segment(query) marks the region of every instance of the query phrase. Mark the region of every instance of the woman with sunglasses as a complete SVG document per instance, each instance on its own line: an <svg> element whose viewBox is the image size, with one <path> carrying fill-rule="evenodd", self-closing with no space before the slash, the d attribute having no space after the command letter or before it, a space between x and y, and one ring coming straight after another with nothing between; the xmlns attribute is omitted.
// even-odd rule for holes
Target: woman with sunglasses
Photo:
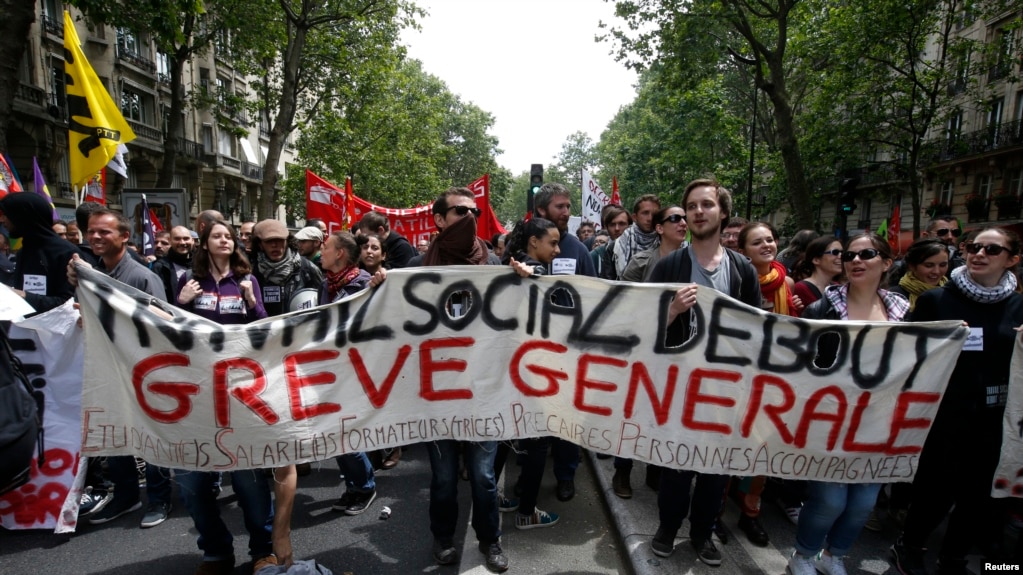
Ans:
<svg viewBox="0 0 1023 575"><path fill-rule="evenodd" d="M660 245L635 254L628 263L620 279L624 281L638 282L646 281L655 264L663 257L686 244L685 240L688 228L686 223L684 210L677 206L669 206L658 211L653 218L656 233L660 238Z"/></svg>
<svg viewBox="0 0 1023 575"><path fill-rule="evenodd" d="M815 575L817 571L830 575L845 575L844 559L870 516L881 487L879 483L848 484L816 481L808 481L807 497L799 516L795 550L787 566L791 575ZM886 274L894 261L888 243L874 234L861 234L849 239L842 256L847 283L826 288L822 298L807 308L802 317L808 319L846 320L879 322L902 321L909 308L906 299L881 288ZM830 363L826 356L835 354L828 349L830 341L821 340L822 350L817 362L823 364Z"/></svg>
<svg viewBox="0 0 1023 575"><path fill-rule="evenodd" d="M1020 261L1020 240L1012 231L988 227L965 245L966 265L952 271L944 288L927 291L918 297L911 321L962 320L971 329L971 335L952 372L938 411L926 440L913 484L912 500L902 536L891 549L898 570L905 574L927 573L923 564L924 546L930 535L952 509L939 553L941 573L967 573L965 557L975 543L988 543L999 540L1001 523L992 519L993 500L989 496L1001 445L1002 427L1016 328L1023 323L1023 296L1016 292L1017 280L1014 272Z"/></svg>
<svg viewBox="0 0 1023 575"><path fill-rule="evenodd" d="M926 291L939 287L944 286L947 281L946 275L949 264L949 253L945 244L938 240L927 238L920 238L910 246L904 259L907 267L907 272L890 291L904 295L909 300L911 313L915 308L916 302L919 296Z"/></svg>
<svg viewBox="0 0 1023 575"><path fill-rule="evenodd" d="M817 237L810 242L805 251L801 260L796 264L794 272L795 285L793 291L793 295L800 298L804 306L808 306L821 298L825 289L829 286L834 285L837 279L842 273L842 246L840 241L832 235Z"/></svg>

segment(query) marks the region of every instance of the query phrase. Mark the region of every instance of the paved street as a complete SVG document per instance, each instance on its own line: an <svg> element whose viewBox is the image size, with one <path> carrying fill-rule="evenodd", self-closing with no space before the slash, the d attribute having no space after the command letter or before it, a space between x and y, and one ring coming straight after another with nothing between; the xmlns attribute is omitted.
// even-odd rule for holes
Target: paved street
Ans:
<svg viewBox="0 0 1023 575"><path fill-rule="evenodd" d="M753 547L736 527L738 508L729 500L723 520L731 535L728 545L718 545L724 557L723 566L714 569L699 562L687 541L688 523L683 527L673 555L666 559L655 557L648 546L657 525L656 493L644 485L645 465L637 464L631 481L636 495L630 500L619 499L611 492L612 460L597 460L587 453L577 475L577 498L566 504L553 498L554 482L549 464L539 503L541 508L561 514L561 522L550 529L515 530L512 514L504 514L504 547L512 563L509 573L674 575L680 573L725 575L764 573L782 575L794 541L795 528L774 503L765 503L761 520L772 538L768 548ZM311 475L300 479L293 524L293 541L297 558L314 558L339 575L380 575L418 573L487 574L472 531L466 532L470 506L468 483L460 483L461 520L458 538L464 541L462 557L457 569L437 566L430 555L431 537L428 527L429 464L423 445L407 450L398 468L378 473L378 498L367 513L351 518L329 509L342 490L334 462L322 462ZM25 575L29 574L192 575L200 558L190 520L179 505L166 523L148 531L137 528L142 511L102 526L82 525L74 536L59 536L43 531L0 531L0 575ZM890 522L881 533L864 532L846 563L850 573L895 574L888 560L888 548L898 532ZM246 557L246 541L235 499L228 486L220 499L229 525L236 536L236 557ZM511 484L518 472L512 457L503 477ZM383 505L391 507L392 515L386 522L377 518ZM249 575L251 563L238 564L236 575ZM976 559L971 567L975 573L982 573Z"/></svg>

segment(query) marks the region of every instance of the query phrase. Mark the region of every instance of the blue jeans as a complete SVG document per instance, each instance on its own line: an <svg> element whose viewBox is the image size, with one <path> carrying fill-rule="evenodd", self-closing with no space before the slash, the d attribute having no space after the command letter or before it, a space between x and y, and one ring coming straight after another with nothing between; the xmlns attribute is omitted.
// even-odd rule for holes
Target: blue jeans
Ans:
<svg viewBox="0 0 1023 575"><path fill-rule="evenodd" d="M459 480L459 458L461 447L465 445L465 464L472 493L472 525L478 540L486 544L497 542L501 536L494 469L494 463L498 442L461 442L453 440L440 440L427 444L432 472L429 509L432 535L445 545L450 545L453 539L459 514L458 509L457 488Z"/></svg>
<svg viewBox="0 0 1023 575"><path fill-rule="evenodd" d="M798 553L807 556L814 555L823 549L826 540L830 554L836 556L846 556L869 517L882 484L848 484L827 482L809 481L807 487L807 497L799 516L795 548Z"/></svg>
<svg viewBox="0 0 1023 575"><path fill-rule="evenodd" d="M176 470L175 475L183 501L191 516L199 535L197 544L204 554L204 562L234 557L233 537L221 518L214 483L219 477L219 473ZM233 488L244 517L244 522L249 535L249 552L251 557L258 558L271 554L273 550L271 536L274 513L271 497L271 489L263 470L230 471Z"/></svg>
<svg viewBox="0 0 1023 575"><path fill-rule="evenodd" d="M660 524L659 530L666 531L672 535L676 534L681 527L683 521L689 515L691 528L690 536L693 541L701 541L710 538L723 502L724 493L730 477L723 475L699 474L694 471L682 471L675 469L664 469L661 474L661 482L658 494L658 504ZM690 498L690 489L695 476L696 485Z"/></svg>
<svg viewBox="0 0 1023 575"><path fill-rule="evenodd" d="M365 452L345 453L335 458L339 468L344 477L347 490L356 493L368 493L375 490L375 476L371 462Z"/></svg>
<svg viewBox="0 0 1023 575"><path fill-rule="evenodd" d="M133 503L140 500L140 493L135 458L131 456L114 456L107 458L107 465L110 476L110 480L114 485L114 496L119 503L129 501ZM171 495L170 470L156 466L147 462L145 470L147 496L149 504L170 503Z"/></svg>

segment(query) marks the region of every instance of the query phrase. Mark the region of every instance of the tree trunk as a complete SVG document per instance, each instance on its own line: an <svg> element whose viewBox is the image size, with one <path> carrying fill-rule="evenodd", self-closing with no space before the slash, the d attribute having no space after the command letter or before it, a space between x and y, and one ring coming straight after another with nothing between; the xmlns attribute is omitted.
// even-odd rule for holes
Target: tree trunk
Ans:
<svg viewBox="0 0 1023 575"><path fill-rule="evenodd" d="M298 75L307 35L309 29L291 23L295 28L295 33L285 50L283 65L284 78L278 108L278 113L271 128L267 155L265 159L259 204L259 219L272 218L276 215L276 199L275 189L278 178L277 168L296 113L299 88L298 83Z"/></svg>
<svg viewBox="0 0 1023 575"><path fill-rule="evenodd" d="M18 70L28 43L28 35L35 18L35 2L23 0L0 0L0 14L4 15L0 20L0 151L7 152L6 129L11 119L14 98L19 88Z"/></svg>
<svg viewBox="0 0 1023 575"><path fill-rule="evenodd" d="M182 125L184 121L182 114L184 108L182 78L185 60L178 55L182 52L189 52L187 45L170 57L170 69L171 103L164 144L164 153L163 160L155 188L168 188L172 185L175 172L179 141L179 137L183 134Z"/></svg>
<svg viewBox="0 0 1023 575"><path fill-rule="evenodd" d="M785 166L788 197L799 229L815 229L812 201L806 180L800 152L793 114L783 80L778 74L773 79L775 83L764 86L764 90L772 102L773 114L776 124L777 143Z"/></svg>

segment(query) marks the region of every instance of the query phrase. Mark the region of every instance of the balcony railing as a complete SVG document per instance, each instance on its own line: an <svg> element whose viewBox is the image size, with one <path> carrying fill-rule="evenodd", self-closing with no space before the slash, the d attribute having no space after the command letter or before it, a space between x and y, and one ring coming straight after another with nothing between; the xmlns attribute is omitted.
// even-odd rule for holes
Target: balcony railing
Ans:
<svg viewBox="0 0 1023 575"><path fill-rule="evenodd" d="M163 137L160 130L143 124L137 121L131 120L127 120L133 131L137 137L142 138L159 143L163 143Z"/></svg>
<svg viewBox="0 0 1023 575"><path fill-rule="evenodd" d="M262 166L242 161L241 170L243 177L256 180L262 181L263 177L263 170Z"/></svg>
<svg viewBox="0 0 1023 575"><path fill-rule="evenodd" d="M42 106L46 98L46 94L45 90L36 87L28 84L20 83L15 93L15 99L23 101L40 106Z"/></svg>
<svg viewBox="0 0 1023 575"><path fill-rule="evenodd" d="M240 169L241 163L238 159L232 158L228 156L222 156L222 162L224 166L233 168Z"/></svg>
<svg viewBox="0 0 1023 575"><path fill-rule="evenodd" d="M118 59L125 61L140 69L153 73L156 73L156 65L152 61L141 55L133 52L123 45L118 43L117 48L117 55Z"/></svg>
<svg viewBox="0 0 1023 575"><path fill-rule="evenodd" d="M74 200L75 196L70 183L64 182L58 182L57 187L59 191L59 198L64 199L69 199Z"/></svg>
<svg viewBox="0 0 1023 575"><path fill-rule="evenodd" d="M200 162L204 160L205 152L204 146L200 143L182 138L178 138L178 155L182 157L196 160Z"/></svg>
<svg viewBox="0 0 1023 575"><path fill-rule="evenodd" d="M933 162L942 162L966 157L1000 149L1023 145L1023 120L1019 119L1009 122L1005 122L959 136L953 139L933 142L929 143L929 150L921 156Z"/></svg>
<svg viewBox="0 0 1023 575"><path fill-rule="evenodd" d="M63 22L57 19L51 17L44 13L41 16L41 23L43 28L46 33L62 38L63 38Z"/></svg>

